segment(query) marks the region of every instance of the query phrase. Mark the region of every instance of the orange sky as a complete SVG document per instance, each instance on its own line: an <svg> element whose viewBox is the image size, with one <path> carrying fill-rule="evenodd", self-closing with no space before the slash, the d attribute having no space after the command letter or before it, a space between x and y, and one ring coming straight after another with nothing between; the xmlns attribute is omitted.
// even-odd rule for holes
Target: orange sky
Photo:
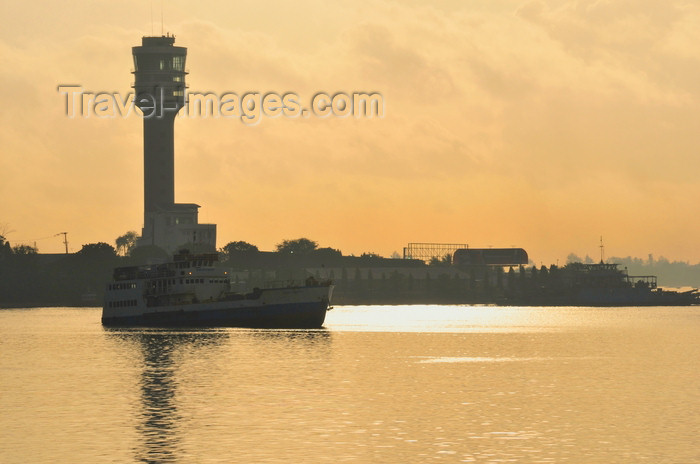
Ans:
<svg viewBox="0 0 700 464"><path fill-rule="evenodd" d="M387 256L411 242L455 242L477 247L523 246L537 264L563 262L570 252L597 257L599 237L604 236L607 256L664 256L672 260L700 261L700 220L697 216L700 119L700 4L680 1L437 1L432 7L416 1L265 2L167 1L164 8L165 31L176 34L176 45L188 47L189 90L297 92L303 100L317 92L379 91L385 98L386 112L384 119L264 119L255 127L230 119L177 119L175 129L176 201L202 204L199 221L218 223L218 246L241 239L269 250L284 239L305 236L346 253L374 252ZM30 2L5 0L0 7L0 83L4 92L0 117L0 224L11 244L67 231L72 252L89 242L106 241L143 226L141 119L66 118L57 85L78 83L88 90L129 92L133 78L131 48L152 31L149 2ZM61 236L37 241L40 252L62 252ZM154 2L154 33L160 34L160 2Z"/></svg>

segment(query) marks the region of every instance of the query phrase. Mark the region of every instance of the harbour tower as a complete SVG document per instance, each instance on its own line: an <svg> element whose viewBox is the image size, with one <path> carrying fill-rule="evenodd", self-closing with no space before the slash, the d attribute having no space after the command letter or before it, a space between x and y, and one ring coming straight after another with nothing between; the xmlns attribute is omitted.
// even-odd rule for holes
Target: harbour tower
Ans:
<svg viewBox="0 0 700 464"><path fill-rule="evenodd" d="M138 247L154 245L171 254L183 247L194 248L198 251L214 251L216 243L216 224L198 224L198 205L193 203L175 203L174 192L174 123L177 114L186 102L186 74L185 63L187 51L185 47L174 46L175 36L142 37L142 44L132 48L134 63L134 85L136 106L141 110L143 119L144 191L144 225L137 243Z"/></svg>

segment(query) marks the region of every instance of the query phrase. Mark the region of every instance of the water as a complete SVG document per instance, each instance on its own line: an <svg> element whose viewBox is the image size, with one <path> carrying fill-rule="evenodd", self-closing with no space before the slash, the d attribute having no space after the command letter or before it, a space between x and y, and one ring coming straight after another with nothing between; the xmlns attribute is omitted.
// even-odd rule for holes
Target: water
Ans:
<svg viewBox="0 0 700 464"><path fill-rule="evenodd" d="M100 325L100 310L67 308L0 311L0 463L339 463L513 462L532 463L700 463L700 308L514 308L451 306L370 307L337 307L329 313L325 330L308 331L204 330L107 330Z"/></svg>

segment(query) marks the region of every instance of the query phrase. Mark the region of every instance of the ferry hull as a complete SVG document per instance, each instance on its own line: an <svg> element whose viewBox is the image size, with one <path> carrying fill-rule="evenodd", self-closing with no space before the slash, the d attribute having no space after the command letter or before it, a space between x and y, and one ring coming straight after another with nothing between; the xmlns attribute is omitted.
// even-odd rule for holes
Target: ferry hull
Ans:
<svg viewBox="0 0 700 464"><path fill-rule="evenodd" d="M283 328L306 329L319 328L323 325L328 306L327 302L301 302L299 303L269 304L260 306L202 309L197 310L185 309L150 312L142 314L118 317L102 317L102 324L106 326L140 327L233 327L256 328Z"/></svg>

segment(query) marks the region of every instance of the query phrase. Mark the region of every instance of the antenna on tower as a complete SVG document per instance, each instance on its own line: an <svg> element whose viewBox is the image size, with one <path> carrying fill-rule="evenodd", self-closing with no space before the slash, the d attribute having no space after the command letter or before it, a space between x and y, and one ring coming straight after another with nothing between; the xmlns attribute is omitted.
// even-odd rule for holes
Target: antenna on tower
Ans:
<svg viewBox="0 0 700 464"><path fill-rule="evenodd" d="M601 252L600 253L601 259L600 263L603 264L604 262L604 251L603 238L601 235L600 240L600 246Z"/></svg>

